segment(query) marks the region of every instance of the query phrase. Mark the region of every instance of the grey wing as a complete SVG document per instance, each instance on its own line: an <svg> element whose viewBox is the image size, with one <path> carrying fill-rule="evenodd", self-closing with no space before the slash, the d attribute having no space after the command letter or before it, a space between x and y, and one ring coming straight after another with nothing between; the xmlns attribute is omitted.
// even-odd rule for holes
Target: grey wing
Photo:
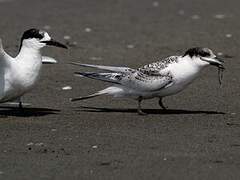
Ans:
<svg viewBox="0 0 240 180"><path fill-rule="evenodd" d="M169 73L154 75L150 75L137 71L139 72L134 73L131 75L126 76L123 78L122 79L120 84L121 84L132 89L138 90L141 91L158 91L164 88L171 86L173 83L172 79L172 75Z"/></svg>
<svg viewBox="0 0 240 180"><path fill-rule="evenodd" d="M121 80L122 80L124 76L125 78L125 74L122 73L110 72L111 73L107 72L100 73L92 72L75 72L74 74L81 77L87 77L89 78L103 81L117 84L121 84Z"/></svg>
<svg viewBox="0 0 240 180"><path fill-rule="evenodd" d="M109 71L114 72L128 73L135 72L136 70L126 67L121 67L109 66L97 65L89 64L85 64L73 62L71 64L84 67L88 67L97 69Z"/></svg>
<svg viewBox="0 0 240 180"><path fill-rule="evenodd" d="M172 56L168 57L164 59L162 59L158 61L145 65L139 68L138 71L139 71L146 74L151 75L156 75L161 74L161 71L168 67L171 63L175 63L179 61L178 60L179 56Z"/></svg>
<svg viewBox="0 0 240 180"><path fill-rule="evenodd" d="M13 59L11 56L6 53L3 47L1 37L0 39L0 59L1 67L6 65L10 64Z"/></svg>
<svg viewBox="0 0 240 180"><path fill-rule="evenodd" d="M99 80L112 83L121 85L127 88L132 89L139 91L157 91L170 86L172 83L172 77L170 73L166 73L165 75L160 75L162 74L151 76L153 75L148 75L138 71L135 72L130 74L115 72L106 73L106 72L101 73L91 72L75 72L75 75L83 77L87 77L93 79Z"/></svg>

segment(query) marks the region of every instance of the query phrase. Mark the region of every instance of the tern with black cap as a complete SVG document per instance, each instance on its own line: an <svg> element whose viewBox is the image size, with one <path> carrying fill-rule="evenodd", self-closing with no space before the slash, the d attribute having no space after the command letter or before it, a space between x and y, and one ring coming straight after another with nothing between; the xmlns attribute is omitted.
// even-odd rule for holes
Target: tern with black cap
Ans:
<svg viewBox="0 0 240 180"><path fill-rule="evenodd" d="M36 29L29 29L23 33L20 46L18 55L14 58L7 54L3 48L2 42L0 38L0 103L12 101L16 101L19 103L19 107L22 108L21 97L26 93L30 91L34 86L39 78L40 70L41 72L42 63L51 63L46 57L42 60L41 49L47 45L59 47L63 48L67 48L66 46L52 39L47 32Z"/></svg>
<svg viewBox="0 0 240 180"><path fill-rule="evenodd" d="M101 70L101 72L75 72L76 75L82 77L86 77L112 83L113 85L107 88L90 95L82 97L72 98L71 101L75 101L87 99L95 97L102 95L111 95L114 97L123 97L135 99L138 101L138 107L137 109L139 114L144 114L141 109L141 103L143 99L159 98L159 104L163 109L167 108L163 105L162 98L175 94L183 90L197 78L202 70L209 65L217 66L220 72L224 70L223 61L216 57L216 55L208 48L204 48L196 47L187 50L183 56L171 56L164 59L141 67L137 69L134 69L126 67L119 67L96 65L85 64L77 63L72 63L72 64L84 67L96 68ZM222 75L219 79L220 83Z"/></svg>

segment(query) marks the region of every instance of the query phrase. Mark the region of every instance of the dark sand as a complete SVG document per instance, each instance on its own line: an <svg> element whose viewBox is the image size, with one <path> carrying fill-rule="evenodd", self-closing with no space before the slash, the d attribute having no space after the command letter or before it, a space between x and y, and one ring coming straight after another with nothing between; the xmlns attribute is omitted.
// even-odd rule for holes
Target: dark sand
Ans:
<svg viewBox="0 0 240 180"><path fill-rule="evenodd" d="M0 1L0 36L3 40L5 49L14 56L18 50L19 40L24 30L33 27L42 28L47 25L51 27L48 31L51 36L60 41L64 42L63 36L67 35L71 36L70 43L77 41L77 46L72 47L67 51L55 48L45 48L43 54L59 59L59 65L44 65L41 80L33 91L24 97L24 102L33 104L26 108L24 114L20 113L17 108L9 109L3 107L0 111L0 179L7 180L29 180L116 179L166 179L177 180L181 179L198 180L240 179L240 130L239 111L240 107L239 98L240 93L239 82L240 19L240 0L175 0L161 1L157 4L150 0L43 0L39 1L27 0ZM74 77L72 73L80 68L67 64L73 60L85 63L112 65L124 65L135 67L152 62L155 58L184 53L186 49L194 46L203 46L211 48L216 52L222 52L226 63L226 68L223 85L219 87L216 68L210 67L204 70L201 77L183 92L175 96L165 98L164 102L168 105L169 110L164 111L159 108L156 100L150 100L143 103L144 110L150 114L146 116L140 116L135 113L136 102L131 100L116 100L110 97L101 97L82 102L70 103L69 98L94 92L108 86L100 82L82 78ZM60 88L67 85L72 86L72 90L64 91ZM86 32L85 28L91 28L92 32ZM225 36L232 33L232 37Z"/></svg>

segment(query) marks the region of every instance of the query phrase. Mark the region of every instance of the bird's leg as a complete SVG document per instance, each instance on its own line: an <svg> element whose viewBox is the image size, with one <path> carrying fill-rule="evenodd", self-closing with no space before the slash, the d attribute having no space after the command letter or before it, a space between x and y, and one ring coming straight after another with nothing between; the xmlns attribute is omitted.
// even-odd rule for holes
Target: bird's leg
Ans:
<svg viewBox="0 0 240 180"><path fill-rule="evenodd" d="M162 109L167 110L167 106L164 106L163 102L162 101L163 98L161 96L159 99L159 105Z"/></svg>
<svg viewBox="0 0 240 180"><path fill-rule="evenodd" d="M140 96L138 99L138 107L137 111L139 115L145 115L147 114L143 112L141 108L142 97Z"/></svg>
<svg viewBox="0 0 240 180"><path fill-rule="evenodd" d="M22 111L23 107L21 97L20 97L17 99L19 103L19 109L21 109Z"/></svg>

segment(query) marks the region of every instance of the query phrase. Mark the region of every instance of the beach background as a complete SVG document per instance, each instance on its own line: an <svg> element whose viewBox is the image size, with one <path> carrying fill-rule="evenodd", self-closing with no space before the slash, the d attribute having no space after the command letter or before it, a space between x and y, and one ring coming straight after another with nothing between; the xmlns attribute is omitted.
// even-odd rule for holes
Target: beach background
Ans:
<svg viewBox="0 0 240 180"><path fill-rule="evenodd" d="M42 71L41 78L34 90L23 97L24 103L31 103L22 113L15 107L10 108L3 105L0 109L0 179L8 180L17 179L22 180L109 179L167 179L204 180L239 179L240 175L240 118L239 114L240 104L239 98L240 92L239 79L240 65L239 60L240 40L240 13L239 9L240 1L236 0L170 0L166 1L136 0L27 0L0 0L0 34L5 50L13 56L17 54L22 33L29 28L36 28L45 30L55 39L69 45L69 51L52 47L43 49L43 54L57 59L59 63L52 65L44 65ZM70 97L83 96L104 88L110 84L73 76L73 72L86 70L69 64L73 61L82 63L137 67L171 55L182 55L187 49L195 46L208 47L225 60L225 68L223 83L221 87L218 82L217 69L213 67L206 68L198 79L184 91L176 95L164 99L164 103L168 106L169 110L165 111L161 110L156 99L143 102L143 108L149 115L140 117L136 112L137 102L131 100L102 97L74 103L69 102Z"/></svg>

